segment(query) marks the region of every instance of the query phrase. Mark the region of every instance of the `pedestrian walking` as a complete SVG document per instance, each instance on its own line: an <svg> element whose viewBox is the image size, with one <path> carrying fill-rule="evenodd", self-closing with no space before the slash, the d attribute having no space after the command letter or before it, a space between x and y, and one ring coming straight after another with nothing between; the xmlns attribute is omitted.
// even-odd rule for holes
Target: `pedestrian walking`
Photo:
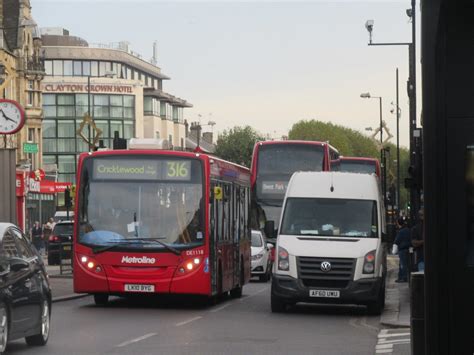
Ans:
<svg viewBox="0 0 474 355"><path fill-rule="evenodd" d="M31 232L32 242L36 249L42 254L44 253L43 229L39 221L35 221L35 222L31 230Z"/></svg>
<svg viewBox="0 0 474 355"><path fill-rule="evenodd" d="M54 219L51 216L48 221L44 226L43 231L43 238L45 245L46 253L48 252L49 240L49 238L51 235L55 225Z"/></svg>
<svg viewBox="0 0 474 355"><path fill-rule="evenodd" d="M412 245L411 240L410 230L408 227L407 219L401 216L398 221L399 230L395 239L394 243L398 248L399 262L399 266L398 279L394 282L407 282L409 272L408 267L409 249Z"/></svg>
<svg viewBox="0 0 474 355"><path fill-rule="evenodd" d="M411 232L411 243L414 248L415 258L415 263L417 266L418 271L424 271L424 210L425 209L421 208L418 213L418 220L416 225L412 227Z"/></svg>

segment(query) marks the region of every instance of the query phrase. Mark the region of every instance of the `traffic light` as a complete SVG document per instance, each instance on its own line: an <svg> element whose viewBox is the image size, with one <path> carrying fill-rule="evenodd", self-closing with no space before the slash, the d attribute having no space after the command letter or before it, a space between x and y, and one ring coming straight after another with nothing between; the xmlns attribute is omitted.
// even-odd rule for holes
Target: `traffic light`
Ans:
<svg viewBox="0 0 474 355"><path fill-rule="evenodd" d="M405 178L405 188L409 189L413 188L420 189L422 188L422 172L421 167L417 167L413 165L410 165L408 169L409 178Z"/></svg>
<svg viewBox="0 0 474 355"><path fill-rule="evenodd" d="M68 208L72 207L72 203L71 192L69 188L68 187L65 191L65 206Z"/></svg>

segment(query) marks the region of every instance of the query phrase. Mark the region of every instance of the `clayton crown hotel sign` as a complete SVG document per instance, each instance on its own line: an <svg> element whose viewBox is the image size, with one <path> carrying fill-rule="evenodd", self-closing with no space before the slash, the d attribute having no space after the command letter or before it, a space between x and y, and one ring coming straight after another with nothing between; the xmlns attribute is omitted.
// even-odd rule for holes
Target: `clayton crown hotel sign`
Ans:
<svg viewBox="0 0 474 355"><path fill-rule="evenodd" d="M59 84L42 84L43 92L51 93L62 92L72 93L79 92L89 92L87 84L73 83L63 83ZM90 84L90 93L128 93L133 94L132 85L114 84Z"/></svg>

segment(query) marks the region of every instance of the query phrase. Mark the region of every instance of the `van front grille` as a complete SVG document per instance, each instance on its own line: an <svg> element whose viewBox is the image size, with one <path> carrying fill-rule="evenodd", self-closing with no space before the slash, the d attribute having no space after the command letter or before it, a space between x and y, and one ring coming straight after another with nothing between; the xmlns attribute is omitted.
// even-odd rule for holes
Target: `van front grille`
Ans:
<svg viewBox="0 0 474 355"><path fill-rule="evenodd" d="M347 287L348 283L353 280L353 276L356 263L356 259L344 258L331 258L309 257L297 257L298 276L306 287L313 287L334 288L341 289ZM324 262L328 262L332 265L329 271L323 271L320 265Z"/></svg>

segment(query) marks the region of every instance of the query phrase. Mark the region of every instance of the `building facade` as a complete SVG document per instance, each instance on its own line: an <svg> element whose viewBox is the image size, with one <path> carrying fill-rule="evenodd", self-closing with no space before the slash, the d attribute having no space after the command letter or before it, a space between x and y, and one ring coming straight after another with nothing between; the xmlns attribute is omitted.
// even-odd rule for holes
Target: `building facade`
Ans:
<svg viewBox="0 0 474 355"><path fill-rule="evenodd" d="M2 30L0 34L0 57L2 68L4 84L0 94L0 98L10 99L19 102L25 110L25 124L22 130L16 134L8 137L7 142L7 148L17 148L17 165L33 170L41 168L42 147L41 143L42 113L41 82L45 74L43 62L41 56L41 38L36 24L32 17L30 0L1 0L0 5L0 26ZM36 148L36 152L24 152L23 147L24 143L32 143ZM0 147L5 147L5 141L1 140Z"/></svg>
<svg viewBox="0 0 474 355"><path fill-rule="evenodd" d="M164 138L169 140L174 147L184 147L185 141L184 108L192 106L185 101L163 91L163 80L169 79L156 64L156 53L151 62L143 60L138 54L131 51L126 42L106 45L93 45L78 37L70 36L68 30L56 28L42 29L42 53L44 57L46 75L42 84L44 117L43 126L43 162L49 166L57 166L58 181L75 183L78 154L88 151L89 147L83 138L98 138L103 146L111 148L115 134L122 138ZM92 117L95 125L90 127L84 124L84 118L87 113Z"/></svg>

